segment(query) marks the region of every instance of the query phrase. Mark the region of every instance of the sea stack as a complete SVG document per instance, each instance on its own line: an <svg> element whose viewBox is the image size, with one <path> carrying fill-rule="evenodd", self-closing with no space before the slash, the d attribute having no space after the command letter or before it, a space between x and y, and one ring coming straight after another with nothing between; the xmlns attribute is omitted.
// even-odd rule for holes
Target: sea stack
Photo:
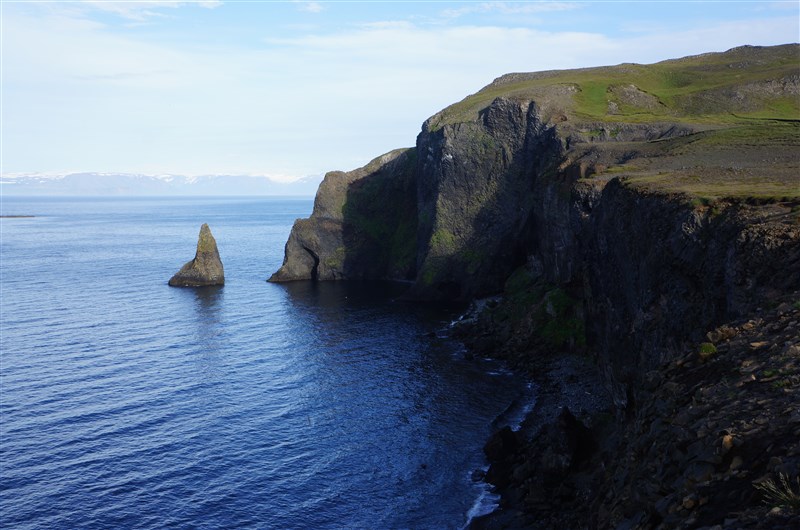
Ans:
<svg viewBox="0 0 800 530"><path fill-rule="evenodd" d="M170 286L185 287L194 287L224 285L224 271L215 240L207 224L201 225L195 258L183 266L168 282Z"/></svg>

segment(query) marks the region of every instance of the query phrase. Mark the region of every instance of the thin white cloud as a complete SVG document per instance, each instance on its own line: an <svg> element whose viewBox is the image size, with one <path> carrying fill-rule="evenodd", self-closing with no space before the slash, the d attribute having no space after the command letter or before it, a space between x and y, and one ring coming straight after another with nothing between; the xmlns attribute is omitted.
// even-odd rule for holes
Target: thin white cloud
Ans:
<svg viewBox="0 0 800 530"><path fill-rule="evenodd" d="M301 11L311 13L319 13L323 11L325 7L321 3L312 1L313 2L298 2L299 5L298 8Z"/></svg>
<svg viewBox="0 0 800 530"><path fill-rule="evenodd" d="M169 9L175 9L188 6L197 6L209 9L213 9L222 5L222 2L217 0L183 0L179 1L167 0L148 0L122 1L90 0L81 3L81 5L94 10L111 13L128 20L136 22L143 22L150 19L167 16L165 13L158 10Z"/></svg>
<svg viewBox="0 0 800 530"><path fill-rule="evenodd" d="M8 10L4 14L4 167L12 171L57 170L76 166L94 171L190 174L222 173L279 175L283 180L333 169L351 169L392 148L412 145L421 123L432 114L508 72L559 69L626 62L649 62L748 44L767 45L796 40L798 20L793 16L728 22L639 34L609 35L598 32L549 32L530 28L468 25L421 26L406 22L379 22L328 32L318 29L296 38L263 40L259 48L219 47L197 49L178 41L161 42L134 32L115 33L112 28L79 16L27 17Z"/></svg>
<svg viewBox="0 0 800 530"><path fill-rule="evenodd" d="M125 86L138 89L165 88L183 84L182 78L191 70L192 58L177 50L146 42L134 40L113 34L107 26L85 18L67 17L59 15L48 17L31 17L5 13L3 26L5 43L8 47L4 51L5 83L21 85L27 89L60 86L64 90L87 88L89 82L96 91L109 82L116 87Z"/></svg>
<svg viewBox="0 0 800 530"><path fill-rule="evenodd" d="M471 14L496 12L506 15L525 15L565 11L579 8L581 4L568 2L548 2L526 3L485 2L483 3L466 5L459 8L443 10L442 15L448 18L457 18Z"/></svg>

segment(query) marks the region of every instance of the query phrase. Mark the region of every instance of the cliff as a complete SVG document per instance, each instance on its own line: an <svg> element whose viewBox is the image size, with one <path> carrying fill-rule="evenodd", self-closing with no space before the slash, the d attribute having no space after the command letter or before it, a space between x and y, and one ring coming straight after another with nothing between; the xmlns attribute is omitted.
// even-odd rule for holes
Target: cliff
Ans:
<svg viewBox="0 0 800 530"><path fill-rule="evenodd" d="M800 302L800 291L776 300L777 306L708 330L703 342L687 346L670 362L640 375L635 408L628 407L625 419L616 419L604 406L596 375L585 357L564 355L537 359L536 366L540 389L535 408L523 433L499 432L487 443L486 452L491 462L487 478L501 495L501 510L472 522L471 528L507 529L592 528L669 529L709 528L790 530L800 527L800 406Z"/></svg>
<svg viewBox="0 0 800 530"><path fill-rule="evenodd" d="M470 299L498 294L458 331L473 350L507 358L524 369L541 369L540 360L557 352L576 352L591 357L609 394L621 433L652 397L644 378L708 339L705 334L723 323L745 318L800 290L800 45L748 47L648 65L625 64L611 67L507 75L426 121L413 149L390 153L351 173L330 173L320 187L311 219L297 221L287 244L285 264L270 280L375 278L413 280L407 296L418 300ZM800 384L789 362L789 391ZM643 516L640 527L652 527L656 519ZM794 330L787 339L799 343L800 330ZM795 476L800 463L789 458Z"/></svg>
<svg viewBox="0 0 800 530"><path fill-rule="evenodd" d="M509 274L533 254L549 279L562 284L575 278L579 261L575 219L609 180L668 194L682 193L702 200L756 198L767 200L796 197L799 77L796 44L769 48L747 47L649 65L626 64L613 67L506 75L469 97L426 120L415 149L393 151L350 173L329 172L319 189L311 218L297 222L287 245L285 262L271 280L374 278L415 280L410 297L425 299L468 299L500 290Z"/></svg>
<svg viewBox="0 0 800 530"><path fill-rule="evenodd" d="M415 269L414 254L416 242L417 209L414 173L416 149L399 149L378 157L362 168L349 172L334 171L326 174L317 193L311 218L295 221L285 248L285 258L282 267L270 277L270 281L368 279L412 279Z"/></svg>

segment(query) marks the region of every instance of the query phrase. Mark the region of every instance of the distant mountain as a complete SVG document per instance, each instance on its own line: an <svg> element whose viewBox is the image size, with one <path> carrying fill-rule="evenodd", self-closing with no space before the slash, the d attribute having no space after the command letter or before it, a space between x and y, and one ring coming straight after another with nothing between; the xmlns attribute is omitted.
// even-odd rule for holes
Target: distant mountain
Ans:
<svg viewBox="0 0 800 530"><path fill-rule="evenodd" d="M206 175L191 177L179 175L151 175L115 173L71 173L63 175L17 174L0 176L0 192L5 195L59 195L82 196L156 196L160 195L189 196L284 195L313 196L323 176L308 176L289 183L278 182L262 176L232 175Z"/></svg>

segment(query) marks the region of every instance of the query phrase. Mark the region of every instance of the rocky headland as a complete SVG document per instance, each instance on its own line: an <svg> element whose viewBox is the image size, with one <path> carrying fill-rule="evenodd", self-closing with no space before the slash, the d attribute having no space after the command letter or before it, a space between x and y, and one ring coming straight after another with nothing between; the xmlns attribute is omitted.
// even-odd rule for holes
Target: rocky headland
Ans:
<svg viewBox="0 0 800 530"><path fill-rule="evenodd" d="M195 257L184 265L168 282L169 286L186 287L196 287L224 285L224 269L221 261L216 242L207 224L203 223L200 230Z"/></svg>
<svg viewBox="0 0 800 530"><path fill-rule="evenodd" d="M487 478L502 495L501 511L472 523L480 528L798 528L800 364L800 45L746 47L659 63L507 75L427 120L413 148L393 151L352 172L329 172L319 189L311 217L294 223L283 265L270 281L384 279L409 281L408 300L480 300L454 332L474 353L503 358L539 381L544 391L526 426L518 432L502 431L486 445L491 465ZM794 504L772 498L763 485L780 484L783 476L794 489Z"/></svg>

